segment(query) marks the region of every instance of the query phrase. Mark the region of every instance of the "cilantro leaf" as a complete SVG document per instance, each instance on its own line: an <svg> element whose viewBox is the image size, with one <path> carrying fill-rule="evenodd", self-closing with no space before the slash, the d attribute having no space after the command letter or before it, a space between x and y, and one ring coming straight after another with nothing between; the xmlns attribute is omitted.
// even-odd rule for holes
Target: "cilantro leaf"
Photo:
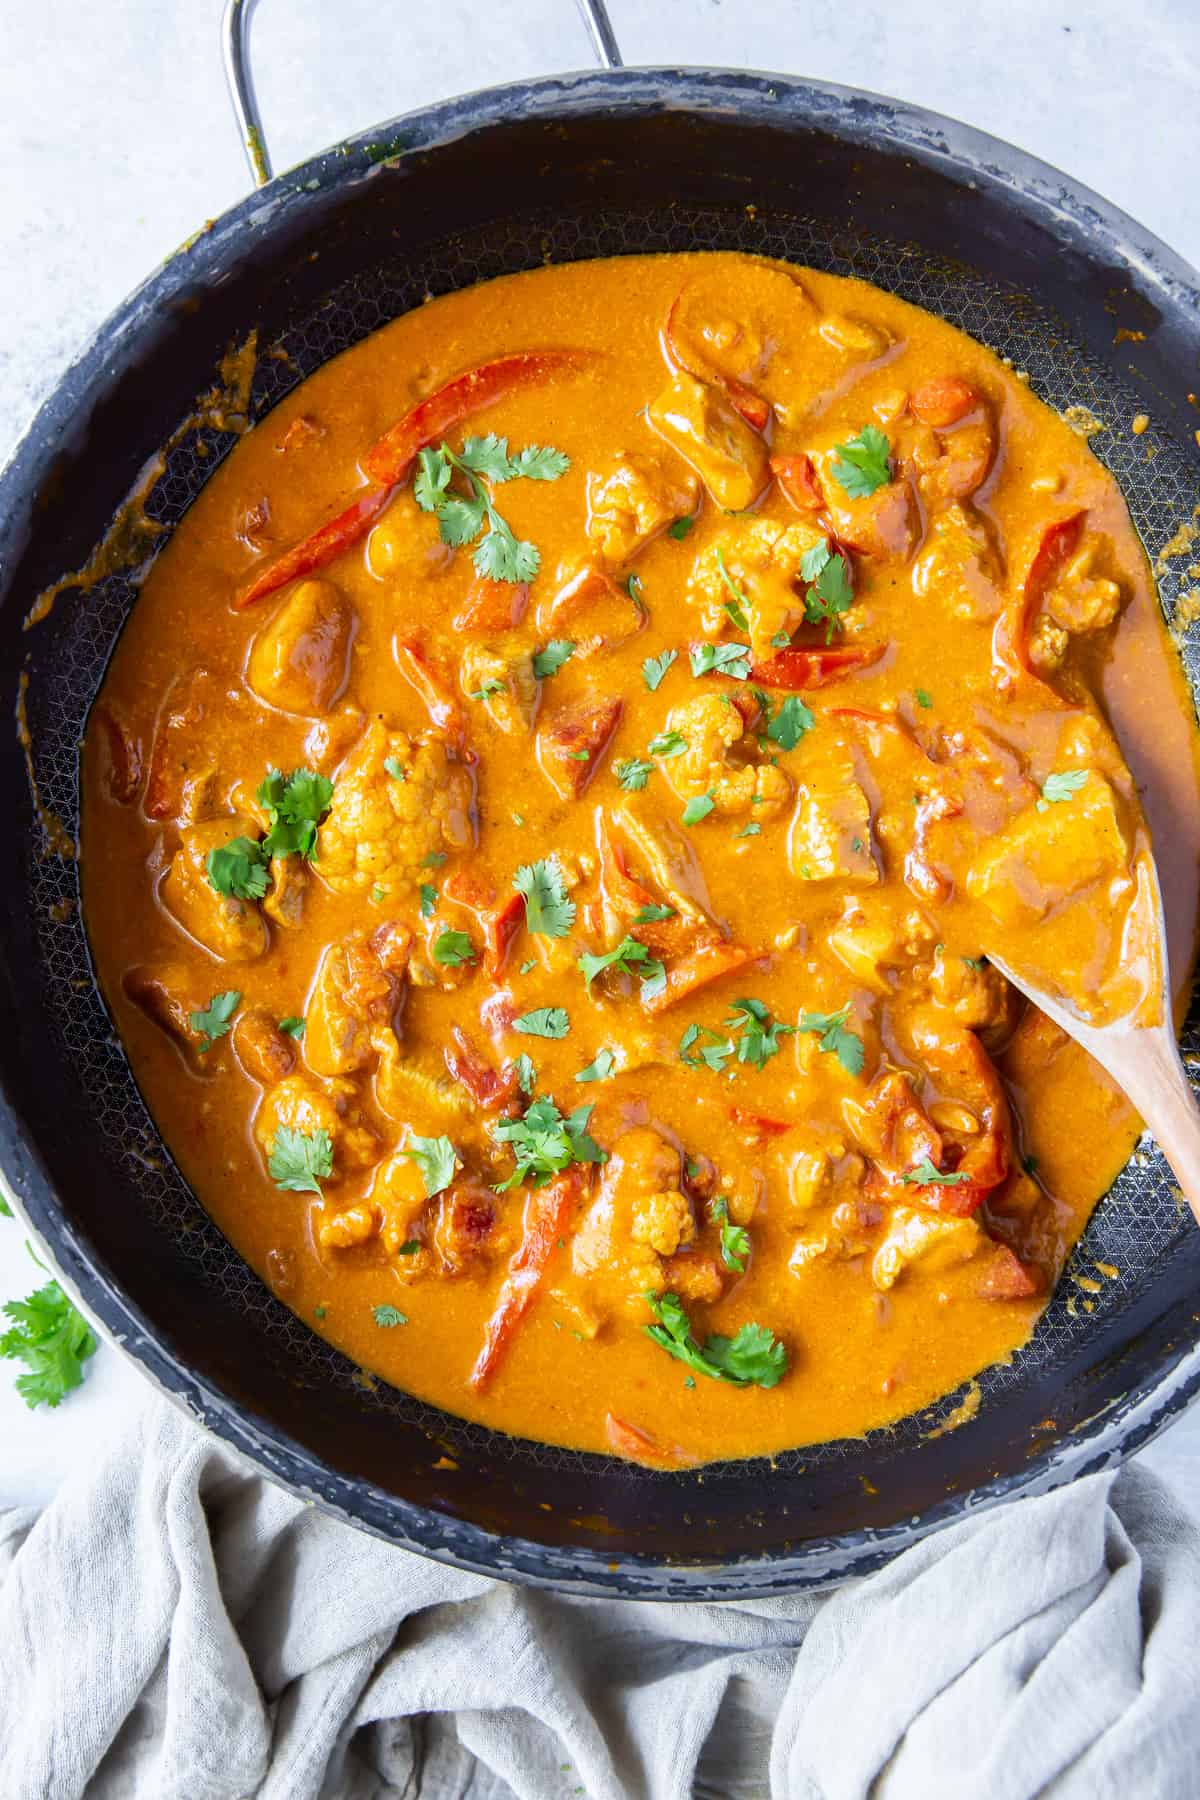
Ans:
<svg viewBox="0 0 1200 1800"><path fill-rule="evenodd" d="M552 1098L544 1097L532 1101L523 1118L505 1121L495 1127L496 1140L510 1145L515 1159L514 1171L494 1189L499 1193L526 1182L535 1187L544 1185L551 1177L578 1162L600 1163L606 1160L606 1154L589 1134L587 1128L594 1107L585 1104L565 1118Z"/></svg>
<svg viewBox="0 0 1200 1800"><path fill-rule="evenodd" d="M733 1339L711 1335L701 1346L692 1334L690 1319L677 1296L669 1292L658 1296L648 1291L645 1297L658 1322L644 1327L646 1334L665 1351L695 1371L711 1379L721 1379L738 1386L775 1387L787 1371L786 1348L767 1328L757 1324L744 1324Z"/></svg>
<svg viewBox="0 0 1200 1800"><path fill-rule="evenodd" d="M574 1078L576 1082L590 1082L608 1079L612 1075L616 1061L614 1054L609 1048L602 1048L597 1054L592 1063L578 1073Z"/></svg>
<svg viewBox="0 0 1200 1800"><path fill-rule="evenodd" d="M650 903L644 906L636 913L632 921L633 925L660 921L673 917L676 910L672 905Z"/></svg>
<svg viewBox="0 0 1200 1800"><path fill-rule="evenodd" d="M642 664L643 678L646 686L651 692L656 691L669 669L677 659L678 652L673 649L664 650L658 657L649 657Z"/></svg>
<svg viewBox="0 0 1200 1800"><path fill-rule="evenodd" d="M209 882L218 893L246 900L259 900L265 895L268 883L268 860L259 841L245 837L236 837L227 844L210 851L206 859L206 870Z"/></svg>
<svg viewBox="0 0 1200 1800"><path fill-rule="evenodd" d="M715 800L710 792L692 798L687 802L682 815L682 823L688 827L701 821L711 813L715 806Z"/></svg>
<svg viewBox="0 0 1200 1800"><path fill-rule="evenodd" d="M614 765L614 772L622 789L626 791L639 791L645 788L649 776L653 771L653 763L637 758L623 759Z"/></svg>
<svg viewBox="0 0 1200 1800"><path fill-rule="evenodd" d="M383 767L392 778L403 783L408 779L408 770L396 757L390 756L384 759Z"/></svg>
<svg viewBox="0 0 1200 1800"><path fill-rule="evenodd" d="M682 541L691 530L695 522L694 516L687 515L677 518L668 528L668 536L677 541Z"/></svg>
<svg viewBox="0 0 1200 1800"><path fill-rule="evenodd" d="M267 811L270 825L262 844L262 851L266 857L297 855L312 860L316 847L317 829L332 801L333 784L329 778L302 766L287 776L272 768L257 790L258 803Z"/></svg>
<svg viewBox="0 0 1200 1800"><path fill-rule="evenodd" d="M540 569L540 553L534 544L517 539L511 528L495 508L482 480L499 484L519 478L547 481L557 480L570 465L564 453L548 447L532 445L510 457L506 439L491 435L466 439L461 455L456 455L444 440L436 450L428 447L419 453L413 496L424 511L437 514L441 540L456 548L473 541L487 523L488 530L474 551L473 564L478 574L488 579L518 583L532 581ZM456 493L449 487L455 470L463 477L469 492Z"/></svg>
<svg viewBox="0 0 1200 1800"><path fill-rule="evenodd" d="M460 548L473 541L482 528L485 517L485 508L482 496L467 498L455 496L445 499L438 508L439 530L443 542L454 548Z"/></svg>
<svg viewBox="0 0 1200 1800"><path fill-rule="evenodd" d="M536 1067L527 1053L521 1053L515 1060L514 1068L520 1090L528 1097L532 1096L536 1087L537 1077Z"/></svg>
<svg viewBox="0 0 1200 1800"><path fill-rule="evenodd" d="M287 1035L295 1039L303 1038L306 1027L306 1019L302 1016L288 1016L279 1020L279 1029Z"/></svg>
<svg viewBox="0 0 1200 1800"><path fill-rule="evenodd" d="M589 987L598 974L610 968L616 968L630 973L637 972L642 980L642 998L652 998L662 992L665 985L665 969L663 964L652 957L646 946L628 934L612 951L599 955L584 952L577 960L577 965L584 975L586 983Z"/></svg>
<svg viewBox="0 0 1200 1800"><path fill-rule="evenodd" d="M568 895L561 867L556 858L552 857L519 868L514 878L513 887L524 897L526 926L530 932L554 939L565 937L575 923L577 905Z"/></svg>
<svg viewBox="0 0 1200 1800"><path fill-rule="evenodd" d="M197 1047L202 1052L208 1051L217 1040L228 1032L234 1014L241 1001L241 991L229 990L211 996L207 1009L189 1012L189 1023L192 1029L201 1035L202 1040Z"/></svg>
<svg viewBox="0 0 1200 1800"><path fill-rule="evenodd" d="M727 1268L737 1273L743 1273L750 1250L750 1237L745 1228L732 1223L729 1219L727 1201L719 1197L712 1206L712 1215L720 1228L720 1244L722 1260Z"/></svg>
<svg viewBox="0 0 1200 1800"><path fill-rule="evenodd" d="M408 1318L394 1306L389 1304L382 1304L373 1308L373 1315L374 1321L378 1327L388 1329L394 1328L408 1323Z"/></svg>
<svg viewBox="0 0 1200 1800"><path fill-rule="evenodd" d="M94 1354L98 1343L90 1327L56 1280L52 1280L23 1299L6 1302L3 1309L12 1326L0 1337L0 1357L24 1362L27 1371L16 1378L15 1387L28 1407L57 1407L67 1393L83 1384L83 1364Z"/></svg>
<svg viewBox="0 0 1200 1800"><path fill-rule="evenodd" d="M1080 790L1086 781L1088 772L1085 768L1050 773L1042 785L1041 796L1037 803L1037 812L1045 812L1051 804L1065 802Z"/></svg>
<svg viewBox="0 0 1200 1800"><path fill-rule="evenodd" d="M801 738L814 728L816 720L813 713L797 694L785 697L775 716L767 726L767 737L786 752L795 749Z"/></svg>
<svg viewBox="0 0 1200 1800"><path fill-rule="evenodd" d="M749 679L753 653L749 645L742 644L717 644L706 642L692 647L690 653L690 665L693 676L699 678L709 673L719 673L741 681Z"/></svg>
<svg viewBox="0 0 1200 1800"><path fill-rule="evenodd" d="M471 692L468 697L475 700L485 700L497 694L505 691L505 683L497 679L489 679L484 681L480 688Z"/></svg>
<svg viewBox="0 0 1200 1800"><path fill-rule="evenodd" d="M458 1158L454 1147L448 1136L423 1137L413 1134L404 1147L404 1154L416 1163L421 1174L428 1198L433 1198L451 1185L458 1165Z"/></svg>
<svg viewBox="0 0 1200 1800"><path fill-rule="evenodd" d="M723 603L725 611L735 629L748 633L750 627L746 609L749 603L744 593L734 584L726 565L723 552L719 544L716 550L716 560L721 580L729 596Z"/></svg>
<svg viewBox="0 0 1200 1800"><path fill-rule="evenodd" d="M647 746L648 752L651 756L665 759L680 754L687 746L687 738L677 730L667 730L655 736Z"/></svg>
<svg viewBox="0 0 1200 1800"><path fill-rule="evenodd" d="M737 1048L738 1061L759 1069L782 1049L780 1038L794 1033L797 1027L774 1022L769 1010L763 1002L749 997L741 997L732 1005L729 1016L724 1022L727 1031L738 1031Z"/></svg>
<svg viewBox="0 0 1200 1800"><path fill-rule="evenodd" d="M845 1071L855 1077L861 1073L864 1059L864 1046L861 1037L846 1028L849 1009L848 1005L838 1012L827 1014L803 1013L798 1023L798 1030L817 1034L821 1051L835 1054Z"/></svg>
<svg viewBox="0 0 1200 1800"><path fill-rule="evenodd" d="M912 1184L952 1186L968 1181L970 1176L965 1172L945 1172L938 1170L929 1157L927 1156L911 1170L903 1174L900 1179L904 1184Z"/></svg>
<svg viewBox="0 0 1200 1800"><path fill-rule="evenodd" d="M854 595L846 556L839 552L829 554L822 563L805 596L805 618L810 623L826 622L827 630L826 637L829 642L840 618L853 603Z"/></svg>
<svg viewBox="0 0 1200 1800"><path fill-rule="evenodd" d="M756 822L751 822L742 827L734 836L738 839L744 839L762 834L761 833L761 825Z"/></svg>
<svg viewBox="0 0 1200 1800"><path fill-rule="evenodd" d="M472 941L468 934L462 931L448 928L441 932L432 946L432 954L435 961L440 964L453 967L473 962L476 954Z"/></svg>
<svg viewBox="0 0 1200 1800"><path fill-rule="evenodd" d="M12 1218L14 1216L8 1203L2 1195L0 1195L0 1217Z"/></svg>
<svg viewBox="0 0 1200 1800"><path fill-rule="evenodd" d="M924 709L931 709L934 704L933 698L928 691L918 686L914 691L914 695L918 705Z"/></svg>
<svg viewBox="0 0 1200 1800"><path fill-rule="evenodd" d="M280 1126L270 1146L268 1161L269 1172L276 1185L285 1190L321 1194L320 1180L331 1177L333 1166L333 1145L329 1132L321 1127L310 1134L285 1126Z"/></svg>
<svg viewBox="0 0 1200 1800"><path fill-rule="evenodd" d="M829 467L832 476L851 499L868 496L891 480L890 454L892 449L889 440L876 426L867 425L856 437L835 446L836 458Z"/></svg>
<svg viewBox="0 0 1200 1800"><path fill-rule="evenodd" d="M426 512L435 512L446 496L453 471L451 462L439 452L430 448L425 448L418 453L418 468L414 480L414 497L419 507Z"/></svg>
<svg viewBox="0 0 1200 1800"><path fill-rule="evenodd" d="M472 560L477 574L486 579L517 584L527 584L534 580L540 570L540 553L535 545L527 541L517 539L508 524L493 510L489 509L489 529L476 548Z"/></svg>
<svg viewBox="0 0 1200 1800"><path fill-rule="evenodd" d="M569 1017L565 1009L560 1007L543 1007L513 1019L513 1030L524 1034L549 1039L564 1039L569 1029Z"/></svg>
<svg viewBox="0 0 1200 1800"><path fill-rule="evenodd" d="M421 916L427 918L432 916L436 910L438 895L437 889L432 884L422 883L419 890L419 903Z"/></svg>
<svg viewBox="0 0 1200 1800"><path fill-rule="evenodd" d="M680 1059L689 1067L697 1068L705 1066L715 1073L723 1073L726 1064L736 1053L736 1044L731 1037L723 1037L709 1028L693 1023L686 1028L681 1038L679 1048Z"/></svg>
<svg viewBox="0 0 1200 1800"><path fill-rule="evenodd" d="M460 454L461 463L468 469L496 483L504 483L514 478L513 466L509 459L507 438L502 438L492 433L483 437L469 437L465 439Z"/></svg>
<svg viewBox="0 0 1200 1800"><path fill-rule="evenodd" d="M523 478L541 481L553 481L559 479L570 467L570 460L567 455L558 449L546 446L530 445L519 451L512 461L513 478Z"/></svg>
<svg viewBox="0 0 1200 1800"><path fill-rule="evenodd" d="M569 640L551 640L544 648L535 653L533 660L533 670L536 677L543 679L552 676L572 657L576 649L576 644Z"/></svg>

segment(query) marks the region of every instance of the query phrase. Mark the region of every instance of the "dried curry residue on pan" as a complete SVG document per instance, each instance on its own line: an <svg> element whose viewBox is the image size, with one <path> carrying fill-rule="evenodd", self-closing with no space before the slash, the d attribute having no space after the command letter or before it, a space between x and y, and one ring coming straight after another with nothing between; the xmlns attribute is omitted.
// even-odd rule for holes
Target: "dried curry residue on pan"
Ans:
<svg viewBox="0 0 1200 1800"><path fill-rule="evenodd" d="M326 365L240 441L160 555L122 637L87 732L82 843L86 919L106 996L166 1143L222 1229L296 1313L374 1372L450 1410L535 1438L683 1465L864 1431L947 1392L1025 1341L1092 1206L1130 1153L1138 1121L1090 1061L1006 987L987 950L1039 969L1095 1018L1154 1003L1156 970L1138 932L1138 874L1154 833L1179 987L1193 960L1200 808L1191 707L1120 491L1082 441L989 352L946 324L866 284L732 254L594 261L510 277L427 304Z"/></svg>

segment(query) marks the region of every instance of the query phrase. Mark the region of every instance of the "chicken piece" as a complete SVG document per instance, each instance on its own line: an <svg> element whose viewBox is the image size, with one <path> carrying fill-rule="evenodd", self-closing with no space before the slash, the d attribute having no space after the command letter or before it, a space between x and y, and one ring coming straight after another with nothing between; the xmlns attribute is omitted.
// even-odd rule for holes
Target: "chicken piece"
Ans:
<svg viewBox="0 0 1200 1800"><path fill-rule="evenodd" d="M303 858L293 857L272 857L270 864L270 885L261 903L264 913L283 928L292 929L301 926L309 882L309 873Z"/></svg>
<svg viewBox="0 0 1200 1800"><path fill-rule="evenodd" d="M966 885L969 896L984 903L1002 925L1031 924L1095 883L1129 877L1131 850L1117 813L1116 796L1108 781L1095 770L1086 770L1082 785L1064 800L1052 803L1044 800L1022 812L982 848L968 871Z"/></svg>
<svg viewBox="0 0 1200 1800"><path fill-rule="evenodd" d="M579 798L597 771L621 717L622 701L619 696L562 704L539 727L536 740L538 761L544 775L563 800Z"/></svg>
<svg viewBox="0 0 1200 1800"><path fill-rule="evenodd" d="M883 1208L859 1196L854 1196L840 1202L834 1209L826 1227L802 1233L796 1238L788 1263L789 1273L800 1277L807 1268L819 1260L854 1261L868 1254L873 1247L883 1218Z"/></svg>
<svg viewBox="0 0 1200 1800"><path fill-rule="evenodd" d="M366 716L356 708L347 706L334 715L318 721L311 726L304 740L305 764L321 773L332 774L363 734L366 724Z"/></svg>
<svg viewBox="0 0 1200 1800"><path fill-rule="evenodd" d="M156 722L143 799L143 810L148 818L162 820L179 817L183 789L189 772L206 765L206 735L218 693L213 675L201 666L173 679Z"/></svg>
<svg viewBox="0 0 1200 1800"><path fill-rule="evenodd" d="M494 580L478 575L473 582L463 607L454 620L454 629L456 633L494 637L514 629L522 622L528 606L529 584Z"/></svg>
<svg viewBox="0 0 1200 1800"><path fill-rule="evenodd" d="M620 585L602 569L587 565L574 571L538 613L539 628L547 637L567 635L575 644L575 657L584 660L600 652L616 648L632 639L646 626L646 612L624 585Z"/></svg>
<svg viewBox="0 0 1200 1800"><path fill-rule="evenodd" d="M940 946L934 958L929 985L933 997L948 1010L957 1022L978 1033L989 1050L1006 1041L1015 1027L1023 1004L1020 996L1003 975L991 964L982 959L971 959L948 953Z"/></svg>
<svg viewBox="0 0 1200 1800"><path fill-rule="evenodd" d="M876 488L872 493L855 498L848 495L832 471L840 459L835 449L814 453L826 502L827 517L840 544L869 558L907 560L912 554L920 535L920 514L912 484L902 470L895 473L892 480Z"/></svg>
<svg viewBox="0 0 1200 1800"><path fill-rule="evenodd" d="M741 258L735 274L715 261L689 278L671 308L662 338L672 364L724 388L739 411L758 429L764 428L771 409L763 394L789 391L805 377L816 310L805 288L790 271L757 259Z"/></svg>
<svg viewBox="0 0 1200 1800"><path fill-rule="evenodd" d="M366 558L368 568L377 580L399 586L415 580L428 579L446 570L453 559L454 549L440 539L435 521L417 506L410 489L397 494L367 539Z"/></svg>
<svg viewBox="0 0 1200 1800"><path fill-rule="evenodd" d="M281 1030L273 1016L263 1008L251 1008L239 1012L232 1029L232 1043L239 1062L249 1077L265 1087L270 1087L284 1080L294 1072L297 1060L297 1043Z"/></svg>
<svg viewBox="0 0 1200 1800"><path fill-rule="evenodd" d="M678 754L662 760L661 767L675 793L684 801L710 793L719 815L736 816L752 812L756 821L774 817L790 800L793 785L784 771L772 763L731 761L729 753L736 744L755 750L753 737L746 744L744 719L736 706L729 705L721 694L703 694L672 710L667 725L685 739L685 748Z"/></svg>
<svg viewBox="0 0 1200 1800"><path fill-rule="evenodd" d="M962 1218L900 1205L893 1209L884 1238L876 1250L871 1262L871 1279L877 1289L885 1291L891 1288L908 1267L919 1261L934 1271L942 1271L975 1257L985 1247L986 1239L979 1222L973 1217Z"/></svg>
<svg viewBox="0 0 1200 1800"><path fill-rule="evenodd" d="M211 1002L211 992L201 992L199 973L187 965L170 963L159 965L137 965L127 970L122 979L122 987L129 998L156 1024L186 1050L198 1051L205 1035L191 1023L191 1013L203 1011Z"/></svg>
<svg viewBox="0 0 1200 1800"><path fill-rule="evenodd" d="M912 473L922 498L928 506L936 507L947 502L966 500L976 493L986 480L995 459L997 444L996 428L989 410L982 401L978 408L951 428L939 430L919 425L906 436L901 460Z"/></svg>
<svg viewBox="0 0 1200 1800"><path fill-rule="evenodd" d="M1107 559L1106 541L1088 533L1053 585L1046 592L1030 633L1029 656L1034 668L1052 673L1064 660L1071 636L1102 630L1111 625L1119 613L1124 597L1120 584L1098 570Z"/></svg>
<svg viewBox="0 0 1200 1800"><path fill-rule="evenodd" d="M404 979L413 936L406 927L390 921L376 928L352 932L341 943L330 945L323 954L308 1009L304 1044L307 1063L319 1075L346 1075L374 1066L383 1052L398 1046L397 1019L404 997Z"/></svg>
<svg viewBox="0 0 1200 1800"><path fill-rule="evenodd" d="M259 699L283 712L312 716L327 713L346 689L357 622L355 609L332 582L309 578L295 585L272 619L258 632L252 644L246 670L246 683Z"/></svg>
<svg viewBox="0 0 1200 1800"><path fill-rule="evenodd" d="M445 1076L434 1077L421 1068L394 1039L390 1044L385 1041L381 1045L375 1079L375 1097L381 1111L389 1118L402 1124L413 1118L420 1118L432 1134L439 1130L449 1134L475 1116L476 1110L469 1096Z"/></svg>
<svg viewBox="0 0 1200 1800"><path fill-rule="evenodd" d="M715 536L695 560L685 593L689 602L700 607L700 623L707 637L718 637L731 628L731 608L746 617L746 630L756 662L769 660L779 646L774 641L782 632L790 635L805 618L805 600L799 578L804 553L827 541L825 532L804 518L784 527L774 520L756 519L734 521Z"/></svg>
<svg viewBox="0 0 1200 1800"><path fill-rule="evenodd" d="M375 719L339 771L329 812L319 831L315 869L336 893L365 893L379 886L393 899L415 892L433 858L469 845L473 837L471 814L473 795L469 772L455 761L441 741L417 741ZM405 772L402 780L386 766L390 762Z"/></svg>
<svg viewBox="0 0 1200 1800"><path fill-rule="evenodd" d="M918 598L935 600L955 619L986 622L995 618L1002 608L1001 569L983 518L969 506L955 503L932 515L924 545L912 567L912 588Z"/></svg>
<svg viewBox="0 0 1200 1800"><path fill-rule="evenodd" d="M829 933L828 946L862 985L881 995L890 994L894 985L887 973L909 966L925 953L933 940L933 929L922 913L915 911L900 919L883 897L855 895L847 897L840 920Z"/></svg>
<svg viewBox="0 0 1200 1800"><path fill-rule="evenodd" d="M715 913L701 864L691 837L665 821L658 822L652 827L631 805L625 804L614 810L613 822L630 843L637 866L633 872L645 877L657 898L673 906L681 921L704 926L706 936L721 935L726 928ZM676 951L685 946L676 943L672 948Z"/></svg>
<svg viewBox="0 0 1200 1800"><path fill-rule="evenodd" d="M835 313L824 316L817 328L822 339L840 352L859 361L872 361L883 355L893 341L891 334L882 326L865 321L852 315Z"/></svg>
<svg viewBox="0 0 1200 1800"><path fill-rule="evenodd" d="M679 1153L649 1126L638 1126L617 1137L604 1168L598 1192L583 1217L572 1243L572 1263L575 1274L586 1281L599 1303L641 1314L640 1296L647 1291L661 1292L668 1286L663 1261L695 1241L696 1224L692 1206L683 1189Z"/></svg>
<svg viewBox="0 0 1200 1800"><path fill-rule="evenodd" d="M436 1217L432 1237L433 1251L444 1273L453 1276L464 1272L474 1263L505 1248L496 1230L498 1217L495 1197L491 1189L475 1183L460 1181L438 1197Z"/></svg>
<svg viewBox="0 0 1200 1800"><path fill-rule="evenodd" d="M646 415L651 428L695 470L716 504L729 511L748 509L760 495L770 479L767 448L762 438L745 422L722 391L681 372L651 404Z"/></svg>
<svg viewBox="0 0 1200 1800"><path fill-rule="evenodd" d="M358 1089L353 1081L340 1077L319 1083L303 1073L292 1074L265 1092L254 1122L254 1136L266 1160L281 1128L287 1128L310 1138L320 1130L328 1134L333 1148L333 1182L348 1172L372 1166L380 1156L380 1140L362 1113Z"/></svg>
<svg viewBox="0 0 1200 1800"><path fill-rule="evenodd" d="M700 489L695 475L654 453L622 452L606 470L589 473L587 484L587 535L599 559L611 569L625 567L651 541L675 520L695 512Z"/></svg>
<svg viewBox="0 0 1200 1800"><path fill-rule="evenodd" d="M374 1171L366 1196L374 1214L375 1226L387 1255L395 1257L398 1272L410 1279L426 1271L433 1261L428 1245L431 1207L418 1163L401 1149L384 1159ZM400 1255L401 1248L413 1244L419 1247L405 1255Z"/></svg>
<svg viewBox="0 0 1200 1800"><path fill-rule="evenodd" d="M518 646L501 648L495 644L466 643L459 666L460 683L464 694L482 706L495 725L507 736L531 733L540 695L540 684L534 673L532 652Z"/></svg>
<svg viewBox="0 0 1200 1800"><path fill-rule="evenodd" d="M852 761L847 757L814 767L812 774L800 786L800 800L789 832L788 853L790 870L805 880L843 880L876 885L881 878L872 847L870 805L866 794L855 778Z"/></svg>
<svg viewBox="0 0 1200 1800"><path fill-rule="evenodd" d="M161 883L160 898L168 911L185 932L221 961L252 962L264 953L269 943L269 929L256 902L217 892L208 876L208 855L238 838L259 839L262 828L248 814L235 814L186 827L180 833L180 844Z"/></svg>

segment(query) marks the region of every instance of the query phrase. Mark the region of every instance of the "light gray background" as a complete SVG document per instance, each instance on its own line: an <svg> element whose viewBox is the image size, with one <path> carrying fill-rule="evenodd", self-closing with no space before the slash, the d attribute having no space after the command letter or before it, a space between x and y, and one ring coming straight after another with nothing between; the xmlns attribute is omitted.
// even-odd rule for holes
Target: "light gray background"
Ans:
<svg viewBox="0 0 1200 1800"><path fill-rule="evenodd" d="M197 227L241 197L249 182L226 100L218 46L220 0L0 0L0 460L81 344L122 296ZM740 66L801 74L885 93L967 120L1060 165L1138 217L1200 266L1200 185L1195 174L1200 118L1200 0L1010 0L998 7L947 0L809 0L609 0L627 62ZM254 34L259 91L276 166L282 169L334 140L433 99L520 77L591 66L588 41L572 0L386 0L263 0ZM26 1413L0 1364L0 1502L39 1501L117 1431L140 1377L107 1347L93 1359L85 1388L59 1414ZM1200 1475L1199 1407L1146 1455L1191 1493ZM38 1279L16 1224L0 1221L0 1300L22 1292Z"/></svg>

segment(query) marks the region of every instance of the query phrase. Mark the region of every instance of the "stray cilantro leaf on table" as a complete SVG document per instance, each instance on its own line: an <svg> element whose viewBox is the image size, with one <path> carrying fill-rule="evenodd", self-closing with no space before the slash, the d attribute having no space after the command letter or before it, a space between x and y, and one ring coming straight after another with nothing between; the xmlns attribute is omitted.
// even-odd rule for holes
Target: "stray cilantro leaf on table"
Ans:
<svg viewBox="0 0 1200 1800"><path fill-rule="evenodd" d="M891 446L885 434L874 425L868 425L854 438L834 446L835 459L830 466L830 473L851 500L868 496L891 480L890 454Z"/></svg>
<svg viewBox="0 0 1200 1800"><path fill-rule="evenodd" d="M228 1032L234 1014L241 1001L241 991L229 990L211 996L207 1009L189 1012L189 1025L202 1037L198 1049L202 1052L209 1050L215 1041Z"/></svg>
<svg viewBox="0 0 1200 1800"><path fill-rule="evenodd" d="M23 1299L6 1302L2 1311L12 1324L0 1338L0 1357L25 1363L27 1371L16 1378L15 1387L28 1407L57 1407L68 1393L83 1383L83 1364L94 1354L98 1343L90 1327L57 1282L52 1280Z"/></svg>
<svg viewBox="0 0 1200 1800"><path fill-rule="evenodd" d="M552 1099L543 1097L532 1101L523 1118L504 1121L495 1127L494 1137L512 1150L516 1164L511 1175L494 1188L498 1193L523 1183L536 1187L544 1185L554 1175L577 1163L602 1163L607 1155L586 1131L594 1106L584 1105L565 1117Z"/></svg>
<svg viewBox="0 0 1200 1800"><path fill-rule="evenodd" d="M286 1191L321 1193L320 1180L330 1178L333 1167L333 1145L329 1132L321 1127L310 1134L285 1126L280 1126L270 1146L268 1161L269 1172L276 1185Z"/></svg>
<svg viewBox="0 0 1200 1800"><path fill-rule="evenodd" d="M526 927L532 933L554 939L565 937L576 922L576 903L569 897L561 867L556 858L550 857L519 868L514 878L513 887L524 897Z"/></svg>
<svg viewBox="0 0 1200 1800"><path fill-rule="evenodd" d="M424 1137L413 1134L403 1148L404 1154L416 1163L421 1174L428 1198L433 1198L451 1185L458 1165L458 1158L452 1142L447 1136Z"/></svg>
<svg viewBox="0 0 1200 1800"><path fill-rule="evenodd" d="M1086 781L1088 772L1085 768L1053 773L1048 775L1042 787L1036 810L1044 813L1051 804L1062 803L1068 800L1080 790Z"/></svg>
<svg viewBox="0 0 1200 1800"><path fill-rule="evenodd" d="M843 1068L854 1077L861 1073L864 1059L864 1046L861 1037L847 1028L846 1021L849 1015L849 1005L837 1012L828 1014L803 1013L798 1023L798 1030L817 1034L821 1051L836 1055Z"/></svg>
<svg viewBox="0 0 1200 1800"><path fill-rule="evenodd" d="M754 1323L744 1324L733 1339L718 1335L709 1336L701 1346L693 1335L689 1317L675 1293L645 1294L657 1322L642 1328L656 1344L697 1373L742 1387L752 1385L768 1388L775 1387L787 1371L787 1354L784 1345L764 1326Z"/></svg>

